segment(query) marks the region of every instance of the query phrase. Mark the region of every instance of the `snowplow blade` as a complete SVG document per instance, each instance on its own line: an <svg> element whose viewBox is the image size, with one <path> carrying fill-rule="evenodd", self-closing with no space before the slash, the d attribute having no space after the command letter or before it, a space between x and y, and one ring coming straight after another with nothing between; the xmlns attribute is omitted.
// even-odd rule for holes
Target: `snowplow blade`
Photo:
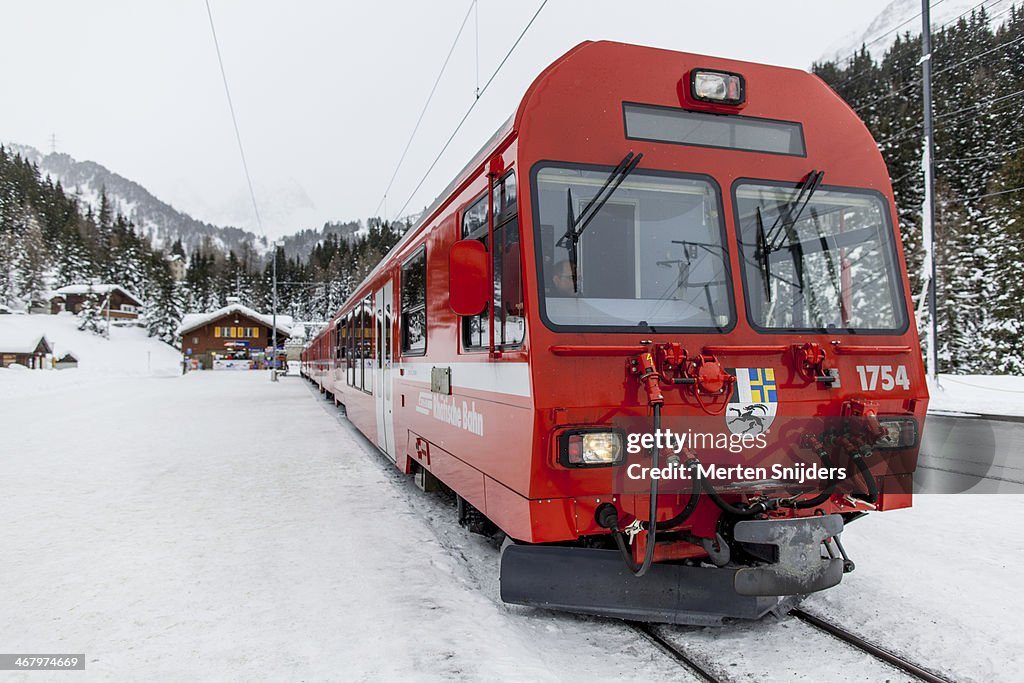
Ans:
<svg viewBox="0 0 1024 683"><path fill-rule="evenodd" d="M555 546L507 545L501 553L500 592L503 602L624 619L674 624L715 625L727 618L757 619L774 610L787 610L795 601L792 597L832 587L841 581L843 570L841 559L820 559L820 542L842 530L842 519L836 515L785 521L781 527L771 527L779 521L737 523L736 540L779 546L778 562L754 567L700 567L655 563L643 577L634 577L626 567L619 551ZM755 526L739 531L747 523Z"/></svg>

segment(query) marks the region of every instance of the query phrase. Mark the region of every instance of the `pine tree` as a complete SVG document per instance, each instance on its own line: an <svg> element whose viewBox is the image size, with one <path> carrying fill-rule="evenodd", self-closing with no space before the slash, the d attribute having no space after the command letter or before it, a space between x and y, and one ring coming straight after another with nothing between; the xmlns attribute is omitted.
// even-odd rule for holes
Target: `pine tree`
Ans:
<svg viewBox="0 0 1024 683"><path fill-rule="evenodd" d="M47 308L45 272L48 260L48 253L40 224L35 215L25 207L21 222L21 250L16 259L18 295L29 311Z"/></svg>
<svg viewBox="0 0 1024 683"><path fill-rule="evenodd" d="M152 256L150 264L151 268L150 273L153 284L150 297L146 307L146 325L149 336L156 337L169 344L177 346L177 329L180 325L184 309L184 293L175 280L169 264L162 253L158 252Z"/></svg>
<svg viewBox="0 0 1024 683"><path fill-rule="evenodd" d="M103 302L105 297L94 291L91 286L83 298L82 307L78 315L80 321L78 327L79 330L92 332L100 336L107 337L107 325L102 315Z"/></svg>

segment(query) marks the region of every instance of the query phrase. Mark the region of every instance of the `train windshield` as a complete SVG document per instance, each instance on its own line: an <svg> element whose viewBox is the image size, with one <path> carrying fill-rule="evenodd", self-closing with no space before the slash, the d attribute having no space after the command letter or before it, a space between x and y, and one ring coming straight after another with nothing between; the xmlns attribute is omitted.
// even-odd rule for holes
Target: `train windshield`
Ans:
<svg viewBox="0 0 1024 683"><path fill-rule="evenodd" d="M801 197L800 188L766 183L750 183L735 185L735 201L748 313L753 326L764 329L864 333L902 333L907 324L891 223L882 196L875 192L818 189Z"/></svg>
<svg viewBox="0 0 1024 683"><path fill-rule="evenodd" d="M554 329L585 329L591 331L667 331L722 330L733 323L728 267L718 189L708 178L647 171L639 168L630 173L594 213L584 228L577 222L608 180L611 169L548 163L534 170L534 221L542 289L541 306L545 322ZM577 239L572 239L574 223Z"/></svg>

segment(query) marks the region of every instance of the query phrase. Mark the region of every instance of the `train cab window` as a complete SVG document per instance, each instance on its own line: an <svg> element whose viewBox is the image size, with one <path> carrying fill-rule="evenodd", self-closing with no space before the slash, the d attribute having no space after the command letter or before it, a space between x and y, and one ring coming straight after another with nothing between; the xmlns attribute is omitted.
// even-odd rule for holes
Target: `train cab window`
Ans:
<svg viewBox="0 0 1024 683"><path fill-rule="evenodd" d="M424 246L411 258L402 265L401 272L401 348L404 355L423 355L426 350L426 247Z"/></svg>
<svg viewBox="0 0 1024 683"><path fill-rule="evenodd" d="M635 169L597 209L612 168L544 162L533 169L537 263L542 285L541 316L547 326L556 331L661 332L723 331L735 322L720 196L717 185L708 177ZM592 216L581 232L580 217L586 218Z"/></svg>
<svg viewBox="0 0 1024 683"><path fill-rule="evenodd" d="M833 333L903 333L908 324L889 208L881 193L866 190L814 189L809 195L791 184L749 181L734 185L735 206L743 266L745 295L750 322L754 327L768 331L815 331Z"/></svg>
<svg viewBox="0 0 1024 683"><path fill-rule="evenodd" d="M508 350L520 346L525 336L525 326L516 181L514 173L510 172L496 183L493 192L495 218L493 262L494 320L494 343L497 350ZM468 350L483 350L490 347L490 312L487 308L481 315L462 318L463 347ZM478 239L487 246L487 198L485 194L465 212L463 218L463 238Z"/></svg>

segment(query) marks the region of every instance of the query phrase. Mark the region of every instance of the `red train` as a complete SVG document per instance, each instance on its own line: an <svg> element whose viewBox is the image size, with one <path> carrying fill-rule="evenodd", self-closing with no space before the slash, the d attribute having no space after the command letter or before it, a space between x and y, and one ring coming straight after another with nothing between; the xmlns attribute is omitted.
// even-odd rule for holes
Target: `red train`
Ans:
<svg viewBox="0 0 1024 683"><path fill-rule="evenodd" d="M455 491L462 511L483 515L508 536L501 558L500 592L504 601L618 617L680 623L712 623L726 617L756 618L805 594L835 585L853 567L838 538L845 525L869 511L909 507L927 392L888 172L867 129L845 103L813 74L784 68L608 42L584 42L538 75L513 115L434 202L303 354L302 369L401 470Z"/></svg>

